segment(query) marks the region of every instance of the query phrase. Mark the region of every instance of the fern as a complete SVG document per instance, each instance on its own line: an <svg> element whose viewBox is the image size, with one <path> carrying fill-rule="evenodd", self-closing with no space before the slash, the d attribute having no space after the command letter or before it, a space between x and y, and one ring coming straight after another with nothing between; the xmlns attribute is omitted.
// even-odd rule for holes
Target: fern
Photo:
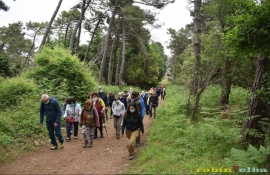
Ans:
<svg viewBox="0 0 270 175"><path fill-rule="evenodd" d="M270 149L269 145L268 147L259 146L261 147L258 149L251 145L250 144L248 148L246 151L239 149L232 148L231 151L231 155L232 159L226 159L227 162L232 165L236 165L242 167L265 167L267 163L267 159L270 154L269 153Z"/></svg>

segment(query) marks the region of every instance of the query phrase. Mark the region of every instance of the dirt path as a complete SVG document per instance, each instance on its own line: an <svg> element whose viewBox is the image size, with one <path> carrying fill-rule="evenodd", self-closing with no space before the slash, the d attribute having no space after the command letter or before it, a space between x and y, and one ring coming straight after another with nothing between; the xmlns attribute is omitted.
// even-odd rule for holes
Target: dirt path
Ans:
<svg viewBox="0 0 270 175"><path fill-rule="evenodd" d="M128 166L127 164L131 161L128 158L127 141L127 137L121 137L121 139L117 140L115 135L115 131L113 125L113 121L114 120L110 119L106 122L108 134L108 138L103 130L105 138L99 138L94 140L92 149L88 147L86 148L82 148L83 141L83 137L81 133L81 127L79 130L79 136L77 140L72 139L70 142L65 142L65 148L56 150L50 150L50 143L45 147L40 146L40 150L35 152L31 155L25 156L27 157L17 159L10 163L0 164L0 174L123 174ZM134 156L136 160L136 157L140 147L144 146L145 140L149 132L150 127L154 119L150 119L147 114L144 119L144 123L145 133L141 140L141 144L142 144L139 148L135 148L135 152ZM62 132L63 136L65 134Z"/></svg>

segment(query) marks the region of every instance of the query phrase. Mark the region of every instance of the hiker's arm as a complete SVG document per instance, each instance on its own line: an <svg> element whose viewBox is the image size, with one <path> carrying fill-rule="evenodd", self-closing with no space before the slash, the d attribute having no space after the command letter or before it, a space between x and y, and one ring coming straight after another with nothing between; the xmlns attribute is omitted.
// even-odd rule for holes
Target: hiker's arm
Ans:
<svg viewBox="0 0 270 175"><path fill-rule="evenodd" d="M142 135L144 132L144 126L142 120L142 115L140 113L138 117L139 121L139 125L140 129L142 131Z"/></svg>
<svg viewBox="0 0 270 175"><path fill-rule="evenodd" d="M58 101L55 99L53 102L56 108L57 113L55 122L58 124L62 123L61 122L62 112L62 110Z"/></svg>
<svg viewBox="0 0 270 175"><path fill-rule="evenodd" d="M93 107L95 117L96 125L96 127L100 127L100 125L98 113L96 109L94 108Z"/></svg>
<svg viewBox="0 0 270 175"><path fill-rule="evenodd" d="M42 126L44 119L44 106L42 102L40 104L40 123Z"/></svg>
<svg viewBox="0 0 270 175"><path fill-rule="evenodd" d="M124 130L126 126L126 120L127 119L123 118L122 131L122 136L124 134Z"/></svg>

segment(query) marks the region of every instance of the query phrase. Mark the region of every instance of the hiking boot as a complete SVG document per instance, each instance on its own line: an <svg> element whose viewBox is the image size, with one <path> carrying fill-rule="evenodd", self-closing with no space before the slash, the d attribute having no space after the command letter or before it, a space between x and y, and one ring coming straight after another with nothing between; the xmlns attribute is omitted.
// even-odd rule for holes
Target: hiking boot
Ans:
<svg viewBox="0 0 270 175"><path fill-rule="evenodd" d="M85 142L83 145L83 148L87 148L86 147L88 143L89 142Z"/></svg>
<svg viewBox="0 0 270 175"><path fill-rule="evenodd" d="M100 138L104 138L103 134L101 134Z"/></svg>
<svg viewBox="0 0 270 175"><path fill-rule="evenodd" d="M77 139L77 136L74 136L74 139Z"/></svg>
<svg viewBox="0 0 270 175"><path fill-rule="evenodd" d="M95 135L93 139L97 139L97 135Z"/></svg>
<svg viewBox="0 0 270 175"><path fill-rule="evenodd" d="M120 135L117 135L117 139L120 139Z"/></svg>
<svg viewBox="0 0 270 175"><path fill-rule="evenodd" d="M66 138L65 140L70 141L71 139L70 138Z"/></svg>
<svg viewBox="0 0 270 175"><path fill-rule="evenodd" d="M93 142L90 142L89 147L92 147L93 146Z"/></svg>
<svg viewBox="0 0 270 175"><path fill-rule="evenodd" d="M112 115L110 115L110 119L112 119Z"/></svg>
<svg viewBox="0 0 270 175"><path fill-rule="evenodd" d="M61 148L64 148L64 143L65 142L61 143Z"/></svg>
<svg viewBox="0 0 270 175"><path fill-rule="evenodd" d="M139 147L140 145L140 143L137 143L136 142L135 147Z"/></svg>
<svg viewBox="0 0 270 175"><path fill-rule="evenodd" d="M53 150L58 149L58 146L52 145L54 146L50 147L50 150Z"/></svg>
<svg viewBox="0 0 270 175"><path fill-rule="evenodd" d="M129 157L129 160L132 160L134 158L131 154Z"/></svg>
<svg viewBox="0 0 270 175"><path fill-rule="evenodd" d="M106 120L108 120L108 116L106 114Z"/></svg>

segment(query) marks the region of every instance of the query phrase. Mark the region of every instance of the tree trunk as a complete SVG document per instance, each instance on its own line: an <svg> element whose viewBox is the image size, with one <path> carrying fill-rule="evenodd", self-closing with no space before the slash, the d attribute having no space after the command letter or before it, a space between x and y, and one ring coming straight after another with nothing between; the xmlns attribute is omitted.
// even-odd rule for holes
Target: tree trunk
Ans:
<svg viewBox="0 0 270 175"><path fill-rule="evenodd" d="M123 21L122 23L122 59L120 71L119 76L119 85L122 86L123 84L123 77L125 62L125 46L126 42L125 39L126 41L125 30L125 26Z"/></svg>
<svg viewBox="0 0 270 175"><path fill-rule="evenodd" d="M117 36L116 41L116 46L114 50L113 57L113 64L111 65L113 65L111 70L112 70L109 78L110 82L112 82L112 78L114 73L115 62L119 61L118 60L117 57L117 53L119 45L119 36Z"/></svg>
<svg viewBox="0 0 270 175"><path fill-rule="evenodd" d="M34 47L37 34L39 31L39 29L34 35L33 41L30 49L24 62L19 72L19 76L20 76L23 70L23 69L25 66L27 62L32 51Z"/></svg>
<svg viewBox="0 0 270 175"><path fill-rule="evenodd" d="M5 45L5 44L4 42L1 46L1 49L0 50L4 50L3 49Z"/></svg>
<svg viewBox="0 0 270 175"><path fill-rule="evenodd" d="M193 49L194 55L196 59L193 75L193 79L191 83L191 88L190 90L191 94L196 94L199 88L201 87L199 87L200 81L199 83L200 65L201 58L200 55L201 47L200 42L201 24L201 18L200 13L201 1L203 0L194 0L194 32Z"/></svg>
<svg viewBox="0 0 270 175"><path fill-rule="evenodd" d="M66 49L67 45L67 36L70 24L68 24L66 28L64 39L64 46Z"/></svg>
<svg viewBox="0 0 270 175"><path fill-rule="evenodd" d="M76 44L75 54L77 55L79 48L80 41L81 31L82 24L79 26L78 37Z"/></svg>
<svg viewBox="0 0 270 175"><path fill-rule="evenodd" d="M98 80L98 84L101 85L102 83L103 74L105 66L107 54L109 46L109 42L111 35L111 33L113 25L114 20L117 10L118 0L116 0L114 10L113 10L111 18L109 24L108 28L108 32L106 36L106 41L103 51L104 49L104 51L100 67L99 77Z"/></svg>
<svg viewBox="0 0 270 175"><path fill-rule="evenodd" d="M220 101L219 106L220 104L221 109L226 109L226 107L229 103L229 99L231 88L231 62L229 58L225 58L225 68L223 69L222 82L221 92Z"/></svg>
<svg viewBox="0 0 270 175"><path fill-rule="evenodd" d="M76 25L71 36L69 47L69 50L72 51L73 49L74 42L77 31L82 22L84 18L86 9L89 7L91 0L88 0L86 5L86 0L83 0L82 8L81 10L81 14L77 24Z"/></svg>
<svg viewBox="0 0 270 175"><path fill-rule="evenodd" d="M85 55L84 60L84 64L86 64L86 61L91 47L94 37L99 26L101 21L102 21L102 20L104 16L104 14L98 21L96 25L95 26L94 30L92 34L91 39L88 45Z"/></svg>
<svg viewBox="0 0 270 175"><path fill-rule="evenodd" d="M113 56L116 45L116 36L113 40L113 42L111 48L110 56L109 61L108 75L108 79L107 82L108 80L108 85L111 85L111 81L110 77L112 76L110 76L112 73L112 64Z"/></svg>
<svg viewBox="0 0 270 175"><path fill-rule="evenodd" d="M213 78L218 74L217 69L214 69L202 87L197 91L196 96L194 107L192 111L191 117L191 121L194 122L198 121L197 120L197 113L199 108L199 104L200 98L205 89L206 89Z"/></svg>
<svg viewBox="0 0 270 175"><path fill-rule="evenodd" d="M116 68L115 83L116 86L119 85L119 67L122 50L122 47L120 47L119 55L118 55Z"/></svg>
<svg viewBox="0 0 270 175"><path fill-rule="evenodd" d="M59 0L59 2L55 11L54 12L54 13L47 27L44 35L40 45L39 50L40 51L42 47L45 43L50 31L51 27L56 16L61 6L61 4L63 0Z"/></svg>
<svg viewBox="0 0 270 175"><path fill-rule="evenodd" d="M259 125L259 121L264 117L269 116L266 111L267 111L267 104L264 104L263 100L257 95L257 90L260 90L262 86L262 81L264 76L267 71L267 66L269 66L269 60L267 60L267 56L263 53L260 53L258 57L256 72L255 78L252 89L252 98L249 104L247 115L247 117L255 116L259 116L257 117L253 117L243 123L243 127L242 128L241 133L243 136L243 140L254 145L259 145L263 143L265 138L261 138L257 137L250 133L251 130L261 131L261 126ZM267 85L263 87L267 88Z"/></svg>

